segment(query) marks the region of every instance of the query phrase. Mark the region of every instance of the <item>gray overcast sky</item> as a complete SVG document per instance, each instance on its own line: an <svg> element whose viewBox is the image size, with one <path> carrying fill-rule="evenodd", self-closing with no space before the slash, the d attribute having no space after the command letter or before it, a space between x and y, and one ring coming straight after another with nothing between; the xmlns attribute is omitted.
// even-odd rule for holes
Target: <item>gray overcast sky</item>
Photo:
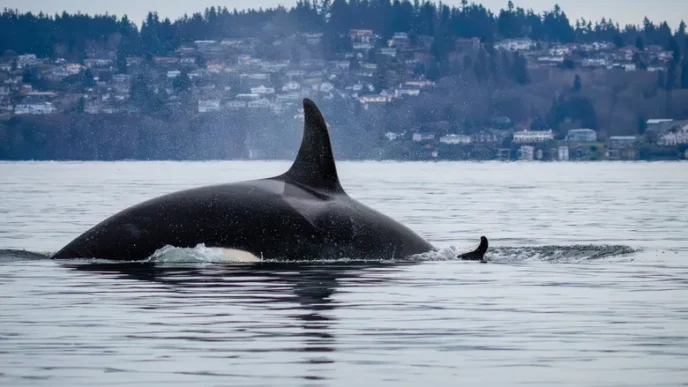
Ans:
<svg viewBox="0 0 688 387"><path fill-rule="evenodd" d="M7 7L24 11L43 11L52 14L66 10L70 12L80 11L84 13L107 13L119 15L126 14L139 25L149 10L156 10L159 15L173 19L186 13L190 14L213 5L227 6L229 9L238 8L274 7L280 4L291 7L297 0L133 0L0 0L0 7ZM583 17L589 20L598 20L602 17L609 17L623 25L630 23L639 25L645 15L654 21L668 21L672 29L676 29L682 18L688 22L688 0L514 0L515 5L525 8L531 8L538 12L551 9L557 1L571 19ZM476 1L496 11L506 6L508 0L484 0ZM443 0L447 4L458 4L461 0Z"/></svg>

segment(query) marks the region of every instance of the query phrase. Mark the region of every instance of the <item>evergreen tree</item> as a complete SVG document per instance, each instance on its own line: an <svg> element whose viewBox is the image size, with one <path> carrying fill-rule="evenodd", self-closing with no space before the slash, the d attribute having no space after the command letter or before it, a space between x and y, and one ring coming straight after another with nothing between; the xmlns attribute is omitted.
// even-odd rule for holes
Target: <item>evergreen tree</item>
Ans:
<svg viewBox="0 0 688 387"><path fill-rule="evenodd" d="M575 76L573 85L572 90L574 92L578 92L580 91L582 87L581 80L580 76L577 73Z"/></svg>
<svg viewBox="0 0 688 387"><path fill-rule="evenodd" d="M479 82L486 80L488 75L488 71L487 54L485 50L481 48L478 54L477 60L474 65L474 70L476 77Z"/></svg>
<svg viewBox="0 0 688 387"><path fill-rule="evenodd" d="M618 49L619 48L624 47L625 45L623 38L620 34L616 34L614 37L614 43Z"/></svg>
<svg viewBox="0 0 688 387"><path fill-rule="evenodd" d="M203 55L199 53L195 57L195 62L198 67L203 69L207 68L207 61Z"/></svg>
<svg viewBox="0 0 688 387"><path fill-rule="evenodd" d="M118 73L122 74L126 74L128 72L127 53L127 45L123 39L118 48L116 56L116 65Z"/></svg>
<svg viewBox="0 0 688 387"><path fill-rule="evenodd" d="M374 75L374 83L375 91L379 93L380 92L388 88L387 75L387 71L385 66L378 64L378 67Z"/></svg>
<svg viewBox="0 0 688 387"><path fill-rule="evenodd" d="M658 74L657 80L657 84L659 88L666 89L666 76L664 71L659 71Z"/></svg>
<svg viewBox="0 0 688 387"><path fill-rule="evenodd" d="M638 135L642 136L644 135L647 128L647 119L644 114L639 114L637 117L637 127Z"/></svg>
<svg viewBox="0 0 688 387"><path fill-rule="evenodd" d="M675 37L674 38L673 36L669 38L667 45L667 50L672 52L672 56L674 64L679 62L681 58L681 54L679 46L677 41Z"/></svg>
<svg viewBox="0 0 688 387"><path fill-rule="evenodd" d="M684 54L681 69L681 79L680 84L682 89L688 89L688 40L685 41L684 50Z"/></svg>
<svg viewBox="0 0 688 387"><path fill-rule="evenodd" d="M665 89L669 91L673 90L674 89L677 73L677 63L673 61L670 61L666 76L666 82Z"/></svg>
<svg viewBox="0 0 688 387"><path fill-rule="evenodd" d="M75 109L77 113L83 113L85 109L85 99L82 95L77 102L77 104L76 109Z"/></svg>
<svg viewBox="0 0 688 387"><path fill-rule="evenodd" d="M642 58L642 56L637 52L633 54L632 60L638 70L647 70L647 65Z"/></svg>
<svg viewBox="0 0 688 387"><path fill-rule="evenodd" d="M676 38L679 40L681 40L685 39L686 35L686 24L682 19L676 34Z"/></svg>
<svg viewBox="0 0 688 387"><path fill-rule="evenodd" d="M637 36L636 39L635 46L638 50L643 51L645 50L644 42L641 36Z"/></svg>
<svg viewBox="0 0 688 387"><path fill-rule="evenodd" d="M190 90L192 85L192 82L186 70L182 70L178 76L174 78L173 83L173 90L177 93L181 93L186 92Z"/></svg>
<svg viewBox="0 0 688 387"><path fill-rule="evenodd" d="M527 59L522 55L516 52L514 59L514 73L516 82L522 85L526 84L530 82L527 66Z"/></svg>
<svg viewBox="0 0 688 387"><path fill-rule="evenodd" d="M90 88L92 87L96 84L94 76L91 70L87 69L83 74L83 86L86 88Z"/></svg>

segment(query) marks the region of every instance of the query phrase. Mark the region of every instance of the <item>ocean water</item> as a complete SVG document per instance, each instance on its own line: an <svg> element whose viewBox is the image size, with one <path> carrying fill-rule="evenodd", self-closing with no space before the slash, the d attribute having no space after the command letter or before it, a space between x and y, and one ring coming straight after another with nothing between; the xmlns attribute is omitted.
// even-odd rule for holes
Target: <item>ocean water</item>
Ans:
<svg viewBox="0 0 688 387"><path fill-rule="evenodd" d="M0 165L0 386L186 386L193 385L224 386L479 385L490 386L688 386L688 163L448 163L340 162L339 171L343 186L352 197L404 223L432 242L439 250L413 260L393 261L381 256L379 262L247 263L223 262L201 246L193 249L169 249L147 263L114 263L94 260L54 262L16 251L53 252L96 223L127 206L172 191L203 185L267 177L285 171L289 162L155 162L75 163L27 162ZM483 234L491 240L487 264L454 260L456 253L473 249Z"/></svg>

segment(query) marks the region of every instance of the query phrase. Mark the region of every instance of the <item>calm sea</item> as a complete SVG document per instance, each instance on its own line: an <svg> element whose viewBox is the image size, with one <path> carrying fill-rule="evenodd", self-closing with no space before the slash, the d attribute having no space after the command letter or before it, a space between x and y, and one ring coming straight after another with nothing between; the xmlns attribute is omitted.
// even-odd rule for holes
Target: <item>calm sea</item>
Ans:
<svg viewBox="0 0 688 387"><path fill-rule="evenodd" d="M436 163L340 162L342 185L356 199L401 221L435 244L439 251L414 261L353 263L265 264L255 266L218 262L201 248L171 251L152 263L117 264L100 261L53 262L6 250L55 251L91 226L119 210L154 196L195 186L267 177L285 171L289 162L155 162L71 163L0 163L0 251L0 312L0 385L7 386L357 386L481 385L486 386L687 386L688 378L688 163ZM481 234L492 241L488 264L454 261L453 255L476 247Z"/></svg>

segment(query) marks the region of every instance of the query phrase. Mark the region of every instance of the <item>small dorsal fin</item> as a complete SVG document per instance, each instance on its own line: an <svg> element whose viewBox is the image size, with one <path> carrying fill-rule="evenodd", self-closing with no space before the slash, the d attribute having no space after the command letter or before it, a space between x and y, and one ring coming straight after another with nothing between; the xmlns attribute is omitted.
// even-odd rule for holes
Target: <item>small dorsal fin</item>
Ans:
<svg viewBox="0 0 688 387"><path fill-rule="evenodd" d="M305 120L303 137L298 154L291 168L281 176L282 178L320 190L328 191L334 193L345 193L339 182L328 131L324 118L316 105L312 100L306 98L303 100L304 116Z"/></svg>

